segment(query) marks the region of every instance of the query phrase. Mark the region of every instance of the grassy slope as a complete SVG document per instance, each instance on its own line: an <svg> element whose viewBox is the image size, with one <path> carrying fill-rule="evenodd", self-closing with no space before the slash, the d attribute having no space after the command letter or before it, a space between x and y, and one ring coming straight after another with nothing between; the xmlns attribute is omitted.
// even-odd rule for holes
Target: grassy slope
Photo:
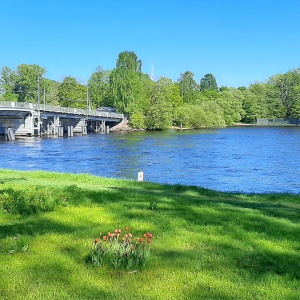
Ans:
<svg viewBox="0 0 300 300"><path fill-rule="evenodd" d="M27 192L35 186L45 187L45 190L52 188L59 194L66 206L58 208L54 211L27 216L13 215L0 209L0 299L300 299L300 196L290 195L245 195L220 193L193 187L161 185L149 183L100 178L94 176L36 172L25 172L0 170L0 191L10 189L16 191ZM94 238L100 233L126 226L130 226L137 235L148 230L155 234L150 263L145 270L134 273L116 272L93 267L84 262ZM18 251L13 254L8 254L17 242L20 246L29 243L29 252ZM158 206L157 210L149 210L150 202L156 202ZM15 235L19 237L19 241L14 240Z"/></svg>

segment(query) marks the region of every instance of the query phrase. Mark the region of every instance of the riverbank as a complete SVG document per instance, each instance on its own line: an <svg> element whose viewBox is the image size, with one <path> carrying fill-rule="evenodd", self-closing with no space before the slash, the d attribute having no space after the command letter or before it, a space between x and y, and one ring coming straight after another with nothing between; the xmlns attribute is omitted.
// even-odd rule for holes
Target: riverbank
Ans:
<svg viewBox="0 0 300 300"><path fill-rule="evenodd" d="M299 250L300 218L300 196L283 194L248 195L216 192L211 190L180 185L164 185L142 182L102 178L89 175L43 172L25 172L0 169L0 228L0 299L181 299L297 299L300 292ZM129 226L138 235L148 230L154 234L151 250L151 259L144 270L133 272L107 270L87 264L86 258L96 237L101 233Z"/></svg>
<svg viewBox="0 0 300 300"><path fill-rule="evenodd" d="M127 132L134 131L144 131L144 129L139 129L133 128L130 126L130 122L126 119L125 118L122 122L115 126L110 129L110 131L123 131ZM197 130L200 128L194 129L196 128L191 128L179 126L175 126L171 125L173 126L169 126L169 129L176 130L193 130L193 129ZM257 124L241 123L237 123L233 125L236 126L254 126Z"/></svg>

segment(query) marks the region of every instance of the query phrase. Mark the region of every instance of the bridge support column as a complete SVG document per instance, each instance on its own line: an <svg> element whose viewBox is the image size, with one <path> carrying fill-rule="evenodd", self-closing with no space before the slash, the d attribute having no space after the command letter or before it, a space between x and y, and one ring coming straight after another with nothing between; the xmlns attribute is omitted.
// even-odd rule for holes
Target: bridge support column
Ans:
<svg viewBox="0 0 300 300"><path fill-rule="evenodd" d="M63 126L58 126L57 130L58 128L57 132L58 131L57 135L58 133L58 137L63 137Z"/></svg>
<svg viewBox="0 0 300 300"><path fill-rule="evenodd" d="M33 129L34 135L40 136L41 131L41 127L42 121L41 123L40 113L38 112L34 112L33 117Z"/></svg>
<svg viewBox="0 0 300 300"><path fill-rule="evenodd" d="M15 136L13 131L12 128L8 128L6 129L5 130L5 136L7 141L11 141L15 140Z"/></svg>
<svg viewBox="0 0 300 300"><path fill-rule="evenodd" d="M82 135L86 135L87 133L87 126L82 126Z"/></svg>
<svg viewBox="0 0 300 300"><path fill-rule="evenodd" d="M60 123L60 118L54 116L53 118L53 122L50 118L48 118L47 122L50 122L47 125L46 134L49 135L58 135L59 131L59 127L61 126Z"/></svg>
<svg viewBox="0 0 300 300"><path fill-rule="evenodd" d="M73 128L74 130L73 126L68 126L68 137L73 137L74 133L73 135Z"/></svg>

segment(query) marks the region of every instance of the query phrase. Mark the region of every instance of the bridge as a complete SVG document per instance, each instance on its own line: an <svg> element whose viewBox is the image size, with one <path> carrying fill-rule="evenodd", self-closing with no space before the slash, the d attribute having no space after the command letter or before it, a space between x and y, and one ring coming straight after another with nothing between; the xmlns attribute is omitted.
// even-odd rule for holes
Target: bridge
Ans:
<svg viewBox="0 0 300 300"><path fill-rule="evenodd" d="M8 129L16 136L30 136L53 135L63 136L64 132L68 132L68 136L73 136L73 133L78 133L85 134L89 131L100 132L109 132L109 128L121 123L125 115L113 112L74 108L54 106L51 105L21 102L0 101L0 135L5 135Z"/></svg>

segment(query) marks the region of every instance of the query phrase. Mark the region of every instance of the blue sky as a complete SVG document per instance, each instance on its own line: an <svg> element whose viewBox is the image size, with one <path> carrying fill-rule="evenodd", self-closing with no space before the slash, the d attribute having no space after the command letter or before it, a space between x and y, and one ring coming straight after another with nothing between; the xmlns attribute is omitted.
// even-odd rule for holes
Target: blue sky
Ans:
<svg viewBox="0 0 300 300"><path fill-rule="evenodd" d="M300 1L296 0L150 0L114 0L87 0L83 1L55 0L0 0L0 68L7 66L15 70L20 63L37 64L48 69L45 77L59 81L68 76L72 76L85 83L98 66L113 70L119 53L123 51L134 51L143 62L143 72L151 75L151 65L154 65L155 79L164 76L177 81L181 73L188 71L193 72L198 83L206 73L212 73L216 78L219 86L225 85L233 87L248 86L254 82L267 80L270 76L300 67Z"/></svg>

